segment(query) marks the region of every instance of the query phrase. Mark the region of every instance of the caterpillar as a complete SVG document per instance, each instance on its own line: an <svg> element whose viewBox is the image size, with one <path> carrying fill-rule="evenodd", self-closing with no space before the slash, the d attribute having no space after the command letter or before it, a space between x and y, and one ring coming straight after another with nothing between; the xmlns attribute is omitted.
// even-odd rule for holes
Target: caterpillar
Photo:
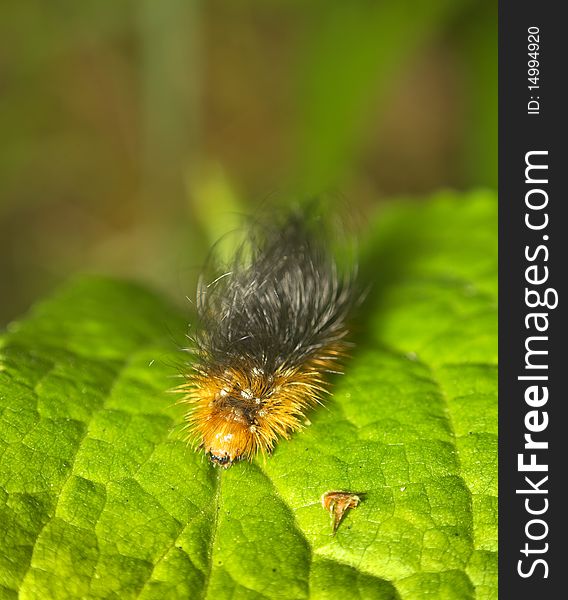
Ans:
<svg viewBox="0 0 568 600"><path fill-rule="evenodd" d="M301 429L307 424L306 412L322 402L324 394L329 393L327 373L336 373L347 352L347 323L355 298L355 265L341 269L330 251L323 218L303 209L266 221L253 221L248 226L247 235L224 270L215 265L208 284L202 275L197 287L196 302L197 324L190 338L192 360L183 374L184 382L176 389L183 394L178 401L186 407L185 428L188 441L204 451L213 464L226 468L243 459L250 460L258 453L270 454L279 440Z"/></svg>

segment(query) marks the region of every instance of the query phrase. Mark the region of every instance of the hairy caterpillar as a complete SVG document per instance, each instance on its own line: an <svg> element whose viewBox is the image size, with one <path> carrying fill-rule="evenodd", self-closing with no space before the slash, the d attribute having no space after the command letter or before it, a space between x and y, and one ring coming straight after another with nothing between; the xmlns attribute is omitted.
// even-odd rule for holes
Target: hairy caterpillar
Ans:
<svg viewBox="0 0 568 600"><path fill-rule="evenodd" d="M225 468L242 459L251 459L257 452L270 453L280 438L287 438L306 424L305 412L322 401L322 395L329 391L325 377L328 372L338 372L338 362L346 353L346 321L354 302L354 268L341 270L329 250L321 218L314 218L305 211L297 211L271 222L250 223L247 237L224 272L217 267L210 283L206 284L203 277L198 285L196 304L198 323L191 337L193 360L184 376L185 382L177 389L184 394L179 402L187 406L186 427L188 439L204 451L212 462Z"/></svg>

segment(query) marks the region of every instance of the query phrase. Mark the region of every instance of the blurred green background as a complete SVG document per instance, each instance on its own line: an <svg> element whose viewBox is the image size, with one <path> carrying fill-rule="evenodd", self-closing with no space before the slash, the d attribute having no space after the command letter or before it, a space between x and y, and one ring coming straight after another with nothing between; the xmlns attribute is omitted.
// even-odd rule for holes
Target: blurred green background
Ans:
<svg viewBox="0 0 568 600"><path fill-rule="evenodd" d="M76 271L92 271L143 279L181 303L190 294L210 242L239 222L237 214L252 212L261 204L326 192L362 222L384 199L406 196L420 197L445 186L463 190L479 186L497 188L497 4L489 0L435 0L423 1L245 0L234 2L183 0L82 0L5 0L0 7L0 325L23 312L33 301Z"/></svg>

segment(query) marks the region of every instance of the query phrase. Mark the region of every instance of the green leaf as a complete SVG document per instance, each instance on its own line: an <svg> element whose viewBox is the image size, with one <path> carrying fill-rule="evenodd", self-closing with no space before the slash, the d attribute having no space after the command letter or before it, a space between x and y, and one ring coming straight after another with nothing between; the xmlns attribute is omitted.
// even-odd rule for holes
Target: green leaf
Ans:
<svg viewBox="0 0 568 600"><path fill-rule="evenodd" d="M185 444L174 428L183 418L167 393L184 359L173 340L184 335L187 321L166 302L133 284L90 278L76 280L11 327L2 339L0 373L0 598L238 598L317 598L412 599L419 598L497 598L496 199L491 193L476 193L465 196L440 195L427 202L398 204L382 211L362 244L363 272L373 282L353 335L358 344L327 406L311 412L312 426L278 445L272 457L236 465L225 472L215 468ZM342 490L363 494L361 505L349 511L333 537L330 516L319 503L322 492Z"/></svg>

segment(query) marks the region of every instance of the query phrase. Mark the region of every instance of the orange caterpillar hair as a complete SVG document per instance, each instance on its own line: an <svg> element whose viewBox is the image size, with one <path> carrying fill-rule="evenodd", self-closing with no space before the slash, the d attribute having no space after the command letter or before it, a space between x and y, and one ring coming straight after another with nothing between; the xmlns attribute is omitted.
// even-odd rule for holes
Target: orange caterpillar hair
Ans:
<svg viewBox="0 0 568 600"><path fill-rule="evenodd" d="M309 218L306 213L293 213L279 225L251 224L247 242L240 247L227 271L207 285L200 281L197 294L198 327L191 338L193 361L184 375L186 381L176 389L184 394L179 402L189 407L185 418L188 437L199 448L203 448L212 462L225 468L242 459L251 460L257 452L270 453L280 437L285 439L305 425L305 412L322 401L322 395L328 391L326 372L337 372L337 362L346 352L346 320L353 303L353 269L341 275L337 264L327 249L322 233L321 220Z"/></svg>

